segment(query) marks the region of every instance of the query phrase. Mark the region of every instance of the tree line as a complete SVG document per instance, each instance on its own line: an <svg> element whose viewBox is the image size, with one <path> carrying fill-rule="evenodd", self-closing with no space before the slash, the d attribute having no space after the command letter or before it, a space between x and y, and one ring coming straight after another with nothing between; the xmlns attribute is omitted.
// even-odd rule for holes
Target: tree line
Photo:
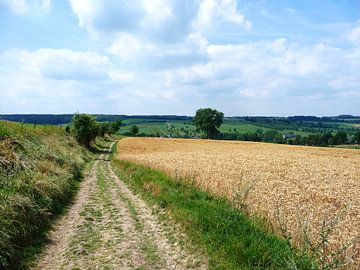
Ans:
<svg viewBox="0 0 360 270"><path fill-rule="evenodd" d="M212 139L237 140L261 142L268 142L284 144L322 146L349 144L360 144L360 131L353 133L347 133L346 131L340 130L335 133L329 131L321 133L311 134L304 136L297 134L290 133L284 134L276 130L272 130L264 131L260 129L252 133L239 134L236 131L228 133L221 133L220 128L224 120L224 115L222 112L209 108L197 110L195 115L192 120L198 132L201 132L205 138ZM66 127L66 131L73 134L80 144L90 147L91 143L98 137L103 137L107 134L116 134L120 129L122 123L120 119L108 122L97 122L96 117L88 114L75 114L72 119L71 125ZM129 135L136 136L140 130L135 125L131 127Z"/></svg>
<svg viewBox="0 0 360 270"><path fill-rule="evenodd" d="M334 133L327 131L320 133L311 134L304 136L298 134L288 133L284 134L276 130L271 130L264 132L260 129L253 133L240 134L235 131L232 133L221 133L219 129L223 122L224 114L214 109L208 108L197 110L194 118L193 119L193 123L199 131L203 132L206 138L211 139L222 139L237 140L261 142L268 142L284 144L320 146L351 144L360 144L360 131L355 132L352 133L341 130Z"/></svg>
<svg viewBox="0 0 360 270"><path fill-rule="evenodd" d="M298 134L288 133L287 134L281 133L275 130L271 130L264 132L262 130L258 130L257 132L251 133L240 134L236 133L223 133L219 134L218 139L233 140L251 141L260 142L267 142L283 144L299 145L320 146L340 145L347 144L360 144L360 131L354 134L350 134L344 131L338 131L334 134L329 132L316 134L311 134L304 136Z"/></svg>
<svg viewBox="0 0 360 270"><path fill-rule="evenodd" d="M72 119L71 125L66 127L66 131L73 134L79 143L87 147L90 147L92 142L98 137L103 137L107 134L111 135L112 134L116 134L119 130L121 126L121 119L116 119L110 122L97 122L96 117L91 115L85 114L75 114Z"/></svg>

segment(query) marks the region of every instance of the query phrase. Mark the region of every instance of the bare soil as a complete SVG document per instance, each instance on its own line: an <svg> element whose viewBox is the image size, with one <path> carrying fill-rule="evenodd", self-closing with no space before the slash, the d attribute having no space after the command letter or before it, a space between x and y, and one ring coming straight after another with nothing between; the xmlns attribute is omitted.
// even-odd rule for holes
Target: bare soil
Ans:
<svg viewBox="0 0 360 270"><path fill-rule="evenodd" d="M94 163L91 169L81 184L76 200L65 216L60 219L49 234L50 243L39 257L38 261L34 269L207 269L207 262L202 254L187 246L186 237L177 226L168 220L160 221L157 209L149 206L139 196L134 194L121 180L114 172L108 159L109 153L101 155Z"/></svg>

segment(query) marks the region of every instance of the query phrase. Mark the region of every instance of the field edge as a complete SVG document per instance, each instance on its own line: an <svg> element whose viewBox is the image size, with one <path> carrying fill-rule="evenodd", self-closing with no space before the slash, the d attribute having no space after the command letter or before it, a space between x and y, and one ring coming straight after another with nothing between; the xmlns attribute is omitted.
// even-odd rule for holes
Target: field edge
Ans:
<svg viewBox="0 0 360 270"><path fill-rule="evenodd" d="M128 161L112 159L112 164L115 172L135 193L139 194L149 203L161 209L166 214L164 218L172 219L182 227L195 247L204 250L209 258L209 269L288 269L289 260L296 260L297 269L317 269L316 265L305 256L301 256L284 240L268 231L232 206L228 200L213 195L207 192L202 191L186 180L182 183L160 171Z"/></svg>

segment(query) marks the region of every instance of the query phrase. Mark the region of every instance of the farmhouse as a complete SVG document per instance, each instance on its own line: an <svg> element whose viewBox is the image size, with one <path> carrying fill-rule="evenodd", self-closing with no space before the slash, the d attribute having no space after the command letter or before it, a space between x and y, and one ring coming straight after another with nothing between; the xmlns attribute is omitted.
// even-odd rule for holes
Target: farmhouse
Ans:
<svg viewBox="0 0 360 270"><path fill-rule="evenodd" d="M283 134L283 139L289 139L294 138L297 136L294 134L288 133L290 134Z"/></svg>

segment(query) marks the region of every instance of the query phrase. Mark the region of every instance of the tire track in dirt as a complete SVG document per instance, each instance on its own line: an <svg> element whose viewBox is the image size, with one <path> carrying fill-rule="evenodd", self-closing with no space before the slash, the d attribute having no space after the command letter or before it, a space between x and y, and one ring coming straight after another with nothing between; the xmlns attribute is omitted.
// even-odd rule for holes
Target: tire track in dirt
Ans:
<svg viewBox="0 0 360 270"><path fill-rule="evenodd" d="M110 149L107 154L102 154L99 159L95 161L90 171L81 184L77 198L68 213L58 222L49 236L51 243L45 250L39 259L35 269L178 269L207 269L207 263L202 255L187 250L183 243L185 238L176 227L160 222L153 210L141 198L130 191L114 172L109 161Z"/></svg>
<svg viewBox="0 0 360 270"><path fill-rule="evenodd" d="M67 260L63 256L63 252L66 248L71 239L75 234L75 229L77 225L82 223L84 220L80 213L83 208L86 201L87 201L96 180L96 169L100 160L96 160L93 165L90 171L84 178L80 185L79 191L73 204L69 210L64 217L57 221L53 229L50 233L49 240L51 244L47 247L45 251L42 255L35 269L51 269L55 266L53 262L56 262L56 265L61 265L64 260ZM102 154L99 158L100 159L104 157Z"/></svg>

